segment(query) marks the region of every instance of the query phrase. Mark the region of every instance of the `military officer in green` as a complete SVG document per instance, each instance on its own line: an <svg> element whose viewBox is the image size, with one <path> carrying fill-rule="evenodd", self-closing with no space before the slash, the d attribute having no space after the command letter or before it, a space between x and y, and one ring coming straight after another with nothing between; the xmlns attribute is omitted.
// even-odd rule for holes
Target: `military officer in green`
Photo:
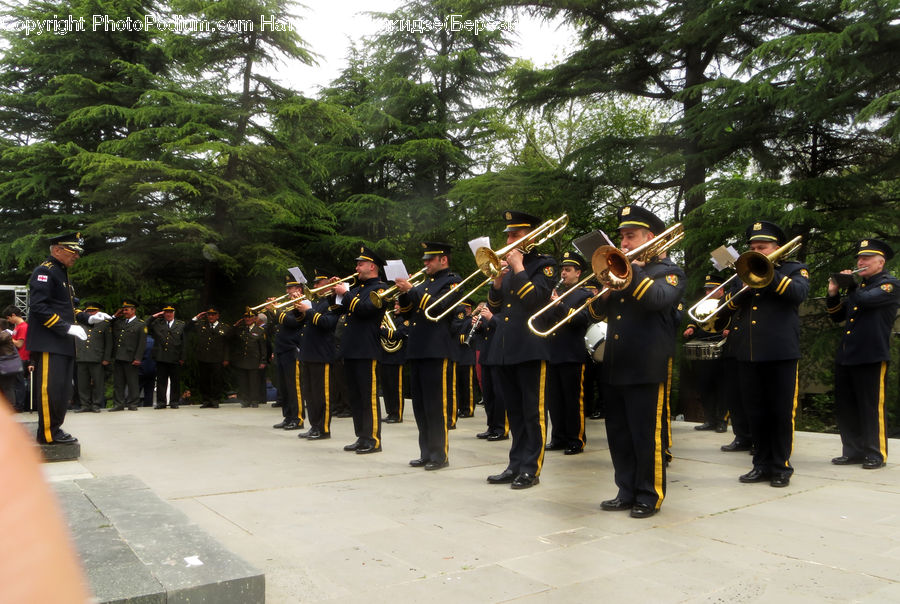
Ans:
<svg viewBox="0 0 900 604"><path fill-rule="evenodd" d="M96 316L102 320L86 326L87 340L76 340L76 381L80 406L75 412L92 412L99 413L105 406L105 389L106 367L110 365L113 359L113 341L110 321L104 318L109 316L102 312L101 306L95 302L87 302L84 311L89 318Z"/></svg>
<svg viewBox="0 0 900 604"><path fill-rule="evenodd" d="M846 297L842 299L837 275L829 281L826 307L831 318L836 323L846 321L835 363L835 406L842 444L842 455L831 460L835 465L862 464L863 469L877 469L885 466L887 455L885 400L887 367L890 360L890 336L900 304L900 280L884 270L885 262L893 257L894 252L886 242L875 239L864 239L857 244L857 267L862 280L858 285L847 274Z"/></svg>
<svg viewBox="0 0 900 604"><path fill-rule="evenodd" d="M238 399L242 407L258 407L260 402L259 369L265 368L267 361L266 333L256 324L256 313L248 308L245 312L243 318L234 327L232 331L232 354L230 360L237 377L238 387Z"/></svg>
<svg viewBox="0 0 900 604"><path fill-rule="evenodd" d="M148 328L155 341L152 354L157 366L156 387L156 402L155 409L164 409L168 405L173 409L177 408L181 393L179 376L181 367L184 363L185 322L175 318L175 308L173 304L164 304L163 309L153 315L148 323Z"/></svg>
<svg viewBox="0 0 900 604"><path fill-rule="evenodd" d="M186 327L186 331L196 331L195 354L198 365L198 391L201 408L218 408L224 397L225 368L229 365L230 352L227 343L230 332L229 327L220 321L220 313L218 307L210 306L207 310L197 314Z"/></svg>
<svg viewBox="0 0 900 604"><path fill-rule="evenodd" d="M147 330L145 322L136 316L136 301L126 298L122 303L120 309L116 311L112 325L114 349L113 357L114 405L110 411L137 410L139 405L139 368L147 345Z"/></svg>

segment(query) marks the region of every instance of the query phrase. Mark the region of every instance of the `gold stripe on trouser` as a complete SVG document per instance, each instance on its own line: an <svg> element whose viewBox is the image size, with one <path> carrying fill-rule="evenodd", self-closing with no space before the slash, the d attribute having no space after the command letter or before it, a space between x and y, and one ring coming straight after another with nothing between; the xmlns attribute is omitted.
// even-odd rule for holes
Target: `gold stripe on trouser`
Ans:
<svg viewBox="0 0 900 604"><path fill-rule="evenodd" d="M303 400L301 392L301 387L300 364L299 360L295 360L295 387L297 399L297 404L298 414L296 419L298 422L302 420L303 414Z"/></svg>
<svg viewBox="0 0 900 604"><path fill-rule="evenodd" d="M442 401L441 405L442 411L442 427L444 434L444 459L448 459L449 441L449 433L447 419L448 394L447 377L447 373L449 361L448 359L444 359L442 365L442 374L441 378L442 390Z"/></svg>
<svg viewBox="0 0 900 604"><path fill-rule="evenodd" d="M330 363L326 363L324 369L324 392L325 404L324 413L323 432L328 435L330 428Z"/></svg>
<svg viewBox="0 0 900 604"><path fill-rule="evenodd" d="M668 451L672 444L671 421L670 400L673 375L673 357L669 357L667 368L667 379L665 387L665 400L664 404L665 408L665 414L667 433L667 443L666 450Z"/></svg>
<svg viewBox="0 0 900 604"><path fill-rule="evenodd" d="M450 414L452 425L456 425L457 407L457 385L456 364L455 362L450 365L452 372L452 394L451 403L452 405ZM445 422L447 419L445 416Z"/></svg>
<svg viewBox="0 0 900 604"><path fill-rule="evenodd" d="M883 461L887 462L887 447L884 410L885 402L885 390L887 362L882 362L879 380L879 391L877 412L879 431L879 448L882 455Z"/></svg>
<svg viewBox="0 0 900 604"><path fill-rule="evenodd" d="M791 417L791 433L788 459L786 459L784 463L785 467L790 467L789 463L789 459L793 451L793 442L795 427L796 413L798 401L799 383L799 361L797 361L797 366L795 370L795 383L793 391Z"/></svg>
<svg viewBox="0 0 900 604"><path fill-rule="evenodd" d="M468 381L468 388L469 396L467 410L467 414L471 416L474 414L474 366L469 366L467 371Z"/></svg>
<svg viewBox="0 0 900 604"><path fill-rule="evenodd" d="M403 418L404 403L403 390L403 366L399 364L398 369L398 381L399 385L398 388L399 402L398 417L401 422Z"/></svg>
<svg viewBox="0 0 900 604"><path fill-rule="evenodd" d="M377 394L377 379L376 372L377 362L373 359L371 362L371 396L372 426L372 437L375 442L375 447L380 447L380 440L378 436L379 404Z"/></svg>
<svg viewBox="0 0 900 604"><path fill-rule="evenodd" d="M655 507L658 510L661 506L664 497L663 482L663 448L661 440L662 431L660 427L667 398L664 384L660 384L658 390L658 396L656 420L654 458L654 489L658 498Z"/></svg>
<svg viewBox="0 0 900 604"><path fill-rule="evenodd" d="M50 420L50 405L48 389L49 357L49 352L43 352L41 355L42 362L41 383L40 395L41 399L41 410L44 426L44 437L46 443L53 442Z"/></svg>
<svg viewBox="0 0 900 604"><path fill-rule="evenodd" d="M541 361L540 377L539 382L539 393L538 408L541 439L540 451L537 463L537 469L535 475L539 477L541 470L544 456L546 441L546 418L545 405L546 383L546 377L547 361Z"/></svg>
<svg viewBox="0 0 900 604"><path fill-rule="evenodd" d="M583 447L586 443L585 436L585 420L584 397L584 385L586 365L582 362L581 367L581 372L578 405L579 403L579 439Z"/></svg>

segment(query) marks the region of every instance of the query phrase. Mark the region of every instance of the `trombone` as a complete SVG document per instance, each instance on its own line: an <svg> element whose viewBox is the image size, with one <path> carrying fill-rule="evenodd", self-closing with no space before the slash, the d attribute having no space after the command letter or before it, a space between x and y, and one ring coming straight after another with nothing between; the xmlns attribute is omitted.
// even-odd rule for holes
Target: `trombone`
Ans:
<svg viewBox="0 0 900 604"><path fill-rule="evenodd" d="M315 288L308 288L304 283L303 288L303 294L295 298L291 298L283 302L274 304L276 310L289 307L295 304L296 301L307 300L312 301L327 295L327 291L334 287L337 283L346 282L352 286L358 276L358 273L354 273L346 277L342 278L333 277L326 285ZM277 299L271 302L276 302Z"/></svg>
<svg viewBox="0 0 900 604"><path fill-rule="evenodd" d="M753 251L747 251L741 254L734 263L735 273L721 284L707 294L688 310L688 316L699 324L709 321L727 305L728 300L723 299L714 309L704 303L728 285L733 279L738 278L745 284L731 299L752 288L759 289L768 286L774 278L774 266L776 262L796 252L801 246L802 236L797 236L786 243L768 255Z"/></svg>
<svg viewBox="0 0 900 604"><path fill-rule="evenodd" d="M501 262L511 251L518 248L526 253L563 231L568 223L568 216L564 214L557 218L546 221L528 233L499 250L494 251L487 247L481 247L476 250L475 258L478 269L465 278L446 293L430 304L425 310L424 314L429 320L437 322L452 312L455 307L497 277L502 271ZM477 277L480 273L486 277L469 291L462 294L464 284ZM446 309L438 315L432 314L443 305L447 305ZM450 299L455 295L456 299Z"/></svg>
<svg viewBox="0 0 900 604"><path fill-rule="evenodd" d="M684 237L683 227L681 223L677 223L635 249L625 253L611 245L600 246L594 251L591 261L593 272L531 316L528 321L528 327L531 332L542 337L550 335L567 323L576 315L609 290L622 290L630 284L633 274L630 262L639 261L645 262L667 251ZM604 286L602 290L574 309L570 309L565 316L545 330L540 330L535 326L537 319L559 304L567 296L595 278Z"/></svg>
<svg viewBox="0 0 900 604"><path fill-rule="evenodd" d="M392 301L401 294L397 285L395 284L386 289L380 293L375 291L370 292L370 302L377 308L382 308L386 302ZM423 268L408 277L408 282L414 287L424 282L427 277L425 270L427 269Z"/></svg>

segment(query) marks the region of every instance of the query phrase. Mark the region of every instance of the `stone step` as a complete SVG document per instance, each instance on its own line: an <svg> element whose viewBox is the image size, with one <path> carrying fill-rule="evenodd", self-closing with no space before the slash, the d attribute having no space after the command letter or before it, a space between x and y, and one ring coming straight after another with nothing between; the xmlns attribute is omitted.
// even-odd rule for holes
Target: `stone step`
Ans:
<svg viewBox="0 0 900 604"><path fill-rule="evenodd" d="M265 602L265 578L263 573L225 548L221 544L188 520L185 515L155 495L144 483L131 475L54 482L96 601L102 603L166 603L251 604Z"/></svg>
<svg viewBox="0 0 900 604"><path fill-rule="evenodd" d="M47 444L34 443L40 448L43 460L47 462L66 461L77 460L80 456L81 445L78 441L74 443L58 444L47 445ZM31 441L35 441L38 425L38 421L21 421L19 422L28 433Z"/></svg>

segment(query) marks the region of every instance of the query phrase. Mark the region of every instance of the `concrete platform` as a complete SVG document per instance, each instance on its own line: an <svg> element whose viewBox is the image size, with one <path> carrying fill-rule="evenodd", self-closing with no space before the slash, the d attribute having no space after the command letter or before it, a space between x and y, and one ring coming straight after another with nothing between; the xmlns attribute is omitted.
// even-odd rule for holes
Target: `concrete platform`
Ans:
<svg viewBox="0 0 900 604"><path fill-rule="evenodd" d="M506 467L509 441L490 443L473 437L485 428L482 409L451 432L450 467L433 473L406 465L418 455L415 424L410 412L404 423L383 425L383 453L362 456L340 450L353 439L351 419L334 419L332 440L308 442L270 426L280 420L280 409L224 406L218 409L144 410L127 414L83 414L67 417L65 428L83 444L80 461L43 465L49 481L133 474L226 547L266 573L266 602L490 602L652 601L657 602L900 602L900 463L875 471L829 463L841 451L837 435L797 433L792 461L796 471L790 486L779 490L764 484L741 485L736 478L751 468L748 454L719 452L731 435L695 431L691 423L675 422L667 497L660 513L644 521L599 510L599 502L615 494L603 421L588 421L588 450L576 457L547 452L540 485L523 492L486 484L485 477ZM73 527L85 520L70 516Z"/></svg>
<svg viewBox="0 0 900 604"><path fill-rule="evenodd" d="M74 443L58 444L46 444L34 443L40 449L42 457L46 462L53 462L77 460L80 456L81 446L79 442ZM25 419L19 422L28 433L31 441L34 441L38 426L38 421L29 421ZM28 414L19 415L24 418L29 418Z"/></svg>

